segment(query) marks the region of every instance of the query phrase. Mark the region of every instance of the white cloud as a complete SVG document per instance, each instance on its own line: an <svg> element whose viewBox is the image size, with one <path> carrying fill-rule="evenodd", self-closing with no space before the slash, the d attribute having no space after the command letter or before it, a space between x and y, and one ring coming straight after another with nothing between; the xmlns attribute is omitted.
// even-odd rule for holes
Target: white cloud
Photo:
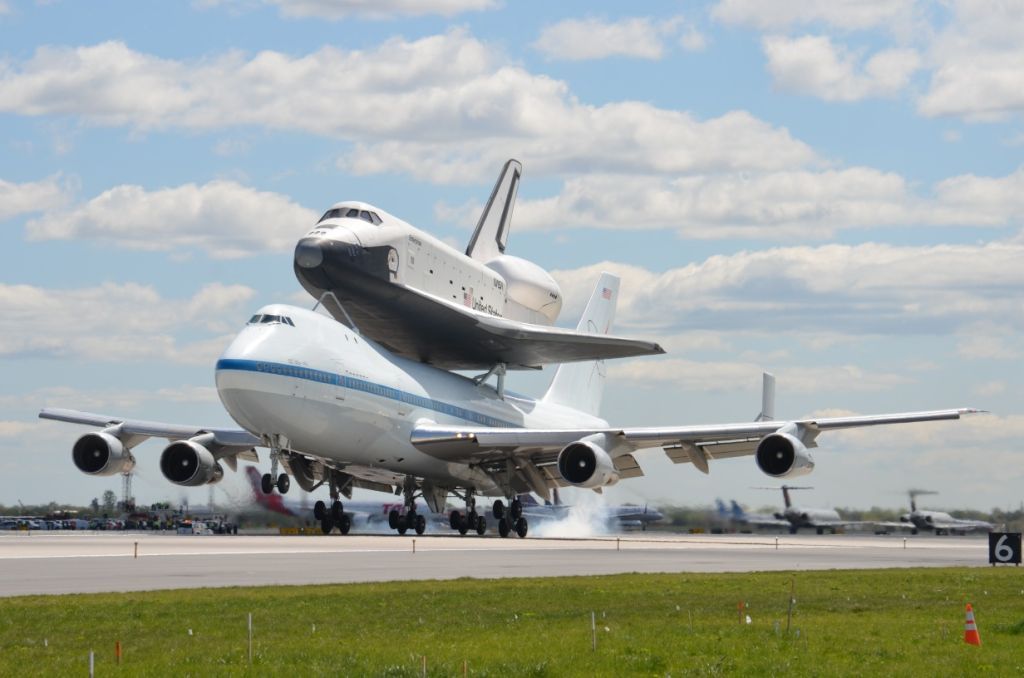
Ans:
<svg viewBox="0 0 1024 678"><path fill-rule="evenodd" d="M186 386L144 390L119 388L111 389L100 387L83 390L67 386L38 388L24 394L0 396L0 405L7 408L24 407L35 409L42 407L62 407L95 411L133 409L144 403L220 403L215 386Z"/></svg>
<svg viewBox="0 0 1024 678"><path fill-rule="evenodd" d="M55 176L37 182L13 183L0 179L0 221L22 214L46 211L63 206L68 200L68 188L61 183L59 177Z"/></svg>
<svg viewBox="0 0 1024 678"><path fill-rule="evenodd" d="M657 21L643 17L634 17L612 22L596 18L567 19L543 28L539 37L532 46L546 55L549 59L577 61L601 59L616 56L621 56L653 60L661 59L665 52L664 38L677 32L682 22L679 18Z"/></svg>
<svg viewBox="0 0 1024 678"><path fill-rule="evenodd" d="M949 4L953 15L931 43L930 60L934 70L928 90L918 101L918 111L927 116L956 116L975 121L998 120L1024 112L1024 40L1024 4L1017 0L998 2L975 0L955 0Z"/></svg>
<svg viewBox="0 0 1024 678"><path fill-rule="evenodd" d="M749 389L753 376L759 374L764 367L764 363L752 362L701 362L672 358L665 358L612 363L608 368L609 379L628 380L660 389L670 384L674 390L704 392L731 391L745 391ZM910 381L902 375L869 372L852 365L818 366L812 368L790 367L773 370L779 382L785 384L786 393L818 393L824 391L882 391Z"/></svg>
<svg viewBox="0 0 1024 678"><path fill-rule="evenodd" d="M1003 394L1007 389L1007 384L999 379L978 384L973 390L974 394L984 397L991 397Z"/></svg>
<svg viewBox="0 0 1024 678"><path fill-rule="evenodd" d="M0 325L0 356L46 356L104 361L130 362L155 358L168 362L210 365L231 340L230 330L244 322L250 309L246 308L255 293L252 289L239 285L207 284L189 299L164 299L151 287L131 283L121 284L108 283L96 287L72 289L50 289L27 285L0 285L0 307L5 309ZM182 344L173 334L186 328L190 341ZM209 338L195 339L205 331Z"/></svg>
<svg viewBox="0 0 1024 678"><path fill-rule="evenodd" d="M275 5L283 16L291 18L315 18L336 21L352 17L360 17L374 19L383 19L412 16L436 15L449 17L466 12L488 10L500 6L499 0L262 0L263 4ZM232 9L257 4L252 0L200 0L197 4L203 7L225 6Z"/></svg>
<svg viewBox="0 0 1024 678"><path fill-rule="evenodd" d="M696 52L703 51L708 45L709 39L694 26L687 24L684 28L679 38L679 44L685 50L691 52Z"/></svg>
<svg viewBox="0 0 1024 678"><path fill-rule="evenodd" d="M232 258L264 251L285 251L293 247L296 239L314 223L317 215L280 194L258 191L230 181L214 181L201 186L191 184L152 191L133 185L123 185L108 190L84 204L62 211L50 212L29 222L26 229L29 238L35 240L66 239L93 239L133 249L160 251L200 248L215 258Z"/></svg>
<svg viewBox="0 0 1024 678"><path fill-rule="evenodd" d="M610 261L578 269L552 272L567 299L564 317L575 317L602 270L612 271L623 279L617 316L625 326L660 331L710 329L718 331L747 330L754 317L761 332L828 332L849 336L881 333L902 334L942 334L962 331L966 337L984 325L1017 343L1024 328L1024 309L1017 293L1024 287L1024 244L946 245L907 247L870 243L866 244L779 248L711 257L704 261L660 273Z"/></svg>
<svg viewBox="0 0 1024 678"><path fill-rule="evenodd" d="M844 30L860 30L906 23L914 14L914 0L773 0L769 3L762 0L720 0L711 11L712 18L727 24L748 26L763 30L778 30L800 25L821 24Z"/></svg>
<svg viewBox="0 0 1024 678"><path fill-rule="evenodd" d="M922 227L927 226L1010 227L1019 225L1024 208L1024 167L1005 177L956 176L939 182L924 194L915 191L902 176L865 167L856 167L839 170L811 171L776 171L709 174L675 178L652 176L590 173L565 182L558 196L518 202L514 222L517 230L547 230L583 227L622 230L671 229L688 238L756 237L770 240L791 239L826 239L843 229L888 226ZM438 218L472 224L481 209L477 204L450 207L442 203L434 208Z"/></svg>
<svg viewBox="0 0 1024 678"><path fill-rule="evenodd" d="M356 141L358 147L343 159L343 167L358 174L406 170L418 178L436 181L480 181L509 157L518 157L534 172L616 171L683 172L705 169L786 168L815 162L812 150L787 132L739 110L702 122L685 113L630 101L591 106L578 102L565 82L504 65L505 56L459 30L410 42L395 38L370 51L347 51L326 47L300 58L268 50L251 57L235 52L191 62L164 59L132 50L118 41L80 48L41 48L26 62L0 64L0 111L28 115L73 115L91 124L128 126L141 131L176 127L203 130L249 125L295 130Z"/></svg>
<svg viewBox="0 0 1024 678"><path fill-rule="evenodd" d="M984 326L980 328L970 328L961 338L957 346L958 355L964 358L974 360L1015 360L1020 358L1022 354L1018 346L1021 337L1008 336L992 326Z"/></svg>
<svg viewBox="0 0 1024 678"><path fill-rule="evenodd" d="M805 36L793 39L780 36L764 38L762 45L768 61L767 67L773 78L776 86L784 91L814 96L831 101L855 101L870 97L887 97L896 95L907 86L911 77L920 67L920 56L912 49L891 49L878 52L862 63L860 57L842 47L836 47L827 36Z"/></svg>

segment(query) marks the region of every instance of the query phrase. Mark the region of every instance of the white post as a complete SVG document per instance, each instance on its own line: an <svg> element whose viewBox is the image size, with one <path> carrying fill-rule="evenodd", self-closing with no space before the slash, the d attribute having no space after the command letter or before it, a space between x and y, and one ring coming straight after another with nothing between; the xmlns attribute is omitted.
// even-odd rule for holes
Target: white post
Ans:
<svg viewBox="0 0 1024 678"><path fill-rule="evenodd" d="M248 661L251 666L252 663L253 656L252 633L252 615L251 611L248 615Z"/></svg>
<svg viewBox="0 0 1024 678"><path fill-rule="evenodd" d="M89 677L94 678L94 652L90 650L89 655Z"/></svg>
<svg viewBox="0 0 1024 678"><path fill-rule="evenodd" d="M596 651L596 613L592 610L592 617L591 621L592 631L592 651Z"/></svg>

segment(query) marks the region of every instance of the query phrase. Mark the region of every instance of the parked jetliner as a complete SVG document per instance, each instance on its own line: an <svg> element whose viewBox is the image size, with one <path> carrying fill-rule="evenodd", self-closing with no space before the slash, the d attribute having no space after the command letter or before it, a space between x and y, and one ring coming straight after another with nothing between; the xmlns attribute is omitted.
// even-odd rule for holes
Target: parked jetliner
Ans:
<svg viewBox="0 0 1024 678"><path fill-rule="evenodd" d="M665 352L657 343L608 336L605 326L573 331L553 327L563 303L560 288L551 276L537 265L505 253L514 203L522 169L518 161L507 161L464 253L375 206L359 202L341 202L333 205L295 247L294 270L300 283L338 319L393 353L446 369L492 369L501 381L506 369L534 368L547 364L656 354Z"/></svg>
<svg viewBox="0 0 1024 678"><path fill-rule="evenodd" d="M901 515L900 522L913 525L911 532L916 535L919 530L932 531L937 535L948 534L965 534L969 532L981 531L990 532L994 530L995 526L988 522L980 520L956 519L946 512L918 509L916 505L916 497L923 495L936 494L938 492L923 490L909 490L911 513Z"/></svg>
<svg viewBox="0 0 1024 678"><path fill-rule="evenodd" d="M820 433L843 428L954 419L974 410L954 409L910 413L659 427L613 427L598 416L605 378L603 361L561 364L541 399L500 392L489 384L399 356L347 326L317 312L286 305L270 305L258 310L216 363L216 386L223 405L242 429L164 424L67 410L43 409L40 417L101 427L78 438L71 451L75 465L86 474L109 475L130 470L136 464L132 448L150 436L171 439L160 456L160 468L170 482L189 487L219 482L226 466L235 470L238 458L252 459L258 446L270 447L271 479L283 493L289 486L289 475L277 472L281 461L306 492L326 483L334 503L320 520L325 533L343 521L341 494L350 498L354 486L402 493L405 511L391 510L388 523L400 532L425 530L426 520L415 508L415 497L422 496L432 511L441 512L449 494L464 500L466 528L486 532L486 518L475 510L477 496L499 497L490 509L501 535L527 536L528 526L516 495L531 490L547 501L552 487L571 486L598 490L624 479L644 475L633 454L644 448L663 448L674 463L688 462L707 474L710 460L753 455L759 468L774 479L808 474L815 466L809 452ZM586 307L576 331L602 333L611 327L620 284L616 277L603 273Z"/></svg>
<svg viewBox="0 0 1024 678"><path fill-rule="evenodd" d="M850 521L842 519L834 509L821 509L797 507L791 503L790 491L814 489L810 487L798 487L782 485L781 489L783 494L785 507L783 511L775 514L775 518L789 522L789 530L790 534L796 534L801 527L815 529L818 534L823 534L826 529L834 534L837 528L858 524L860 521ZM764 489L777 489L775 488L760 488Z"/></svg>

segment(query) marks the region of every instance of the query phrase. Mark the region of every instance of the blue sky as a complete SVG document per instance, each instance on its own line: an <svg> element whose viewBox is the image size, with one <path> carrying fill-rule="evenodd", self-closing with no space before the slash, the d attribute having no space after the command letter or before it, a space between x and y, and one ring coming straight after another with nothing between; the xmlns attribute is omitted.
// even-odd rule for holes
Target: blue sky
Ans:
<svg viewBox="0 0 1024 678"><path fill-rule="evenodd" d="M757 414L761 368L777 373L780 416L978 406L994 412L965 422L823 436L807 505L900 506L910 485L938 490L933 506L1017 507L1022 499L1024 272L1024 124L1024 2L871 0L550 3L485 0L202 0L180 4L0 0L0 467L8 478L0 502L87 501L120 481L82 477L68 459L76 428L35 420L39 406L52 405L168 421L229 424L212 387L212 364L254 308L269 302L307 303L291 271L291 248L320 212L338 199L363 199L462 246L504 158L518 157L525 166L510 250L553 271L567 299L560 323L570 325L602 268L623 276L620 332L658 339L669 356L612 364L604 415L615 423L644 425L745 420ZM639 457L648 477L611 488L611 500L696 503L730 496L756 506L775 502L749 459L715 463L708 478L651 450ZM157 471L158 441L138 449L137 499L144 502L185 496ZM513 388L538 394L551 376L517 374Z"/></svg>

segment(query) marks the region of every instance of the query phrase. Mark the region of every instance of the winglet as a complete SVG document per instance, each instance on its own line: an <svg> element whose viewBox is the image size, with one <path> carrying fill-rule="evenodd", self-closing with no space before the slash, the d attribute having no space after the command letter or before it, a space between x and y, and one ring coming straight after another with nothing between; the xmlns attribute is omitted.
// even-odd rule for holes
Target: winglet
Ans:
<svg viewBox="0 0 1024 678"><path fill-rule="evenodd" d="M773 421L775 418L775 376L767 372L763 372L762 377L762 400L761 411L755 421Z"/></svg>

